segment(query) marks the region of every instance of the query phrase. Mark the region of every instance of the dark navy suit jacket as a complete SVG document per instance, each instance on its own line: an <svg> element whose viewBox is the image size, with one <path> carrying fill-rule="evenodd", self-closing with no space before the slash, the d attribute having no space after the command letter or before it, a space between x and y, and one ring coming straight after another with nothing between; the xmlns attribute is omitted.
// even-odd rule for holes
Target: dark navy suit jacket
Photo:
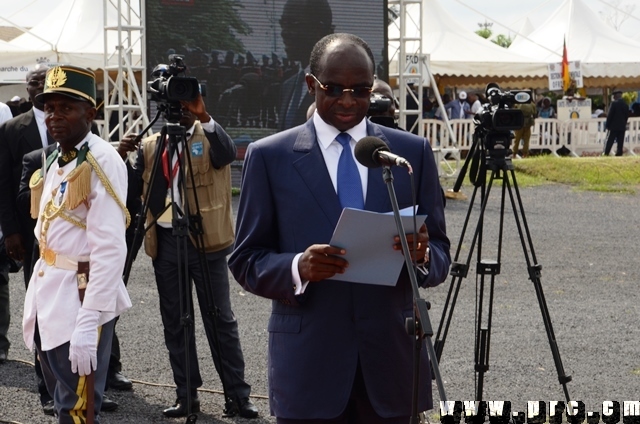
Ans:
<svg viewBox="0 0 640 424"><path fill-rule="evenodd" d="M342 211L316 138L312 119L305 124L250 144L245 158L242 188L238 214L235 249L230 258L229 265L237 281L248 291L273 300L271 317L269 321L269 392L271 411L276 417L294 419L326 419L338 416L347 404L359 360L369 397L378 414L384 417L411 415L411 404L413 340L404 330L404 318L412 316L412 289L405 269L395 286L378 286L329 280L309 284L302 296L294 296L291 266L294 256L313 244L328 244ZM446 279L450 263L449 241L446 235L442 198L437 169L430 146L424 138L367 122L367 133L385 140L393 152L408 159L412 164L415 176L419 213L426 213L431 249L430 275L419 282L424 286L437 285ZM387 188L382 177L382 169L369 169L365 210L388 212L392 210ZM431 409L431 381L426 351L422 348L419 410ZM400 208L412 206L410 179L404 169L394 171L394 184Z"/></svg>

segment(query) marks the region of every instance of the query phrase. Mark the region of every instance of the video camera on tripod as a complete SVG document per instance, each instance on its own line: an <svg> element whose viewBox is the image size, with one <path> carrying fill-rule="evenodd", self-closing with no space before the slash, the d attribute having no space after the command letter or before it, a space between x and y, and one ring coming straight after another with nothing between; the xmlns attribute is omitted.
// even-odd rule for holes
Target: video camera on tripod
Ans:
<svg viewBox="0 0 640 424"><path fill-rule="evenodd" d="M518 130L524 126L524 114L513 106L517 104L525 104L531 101L531 90L506 91L502 91L497 83L489 83L486 88L485 92L488 102L483 105L483 110L474 116L474 122L476 126L474 136L489 151L489 156L501 155L503 157L507 155L510 151L510 146L512 138L511 131Z"/></svg>
<svg viewBox="0 0 640 424"><path fill-rule="evenodd" d="M187 70L187 67L182 56L174 54L170 56L170 65L158 64L152 72L151 76L154 80L148 82L147 91L150 95L152 100L156 102L159 110L163 113L166 120L171 123L177 123L180 119L182 115L182 108L181 101L192 101L196 99L199 93L205 97L205 86L199 83L197 78L184 76Z"/></svg>

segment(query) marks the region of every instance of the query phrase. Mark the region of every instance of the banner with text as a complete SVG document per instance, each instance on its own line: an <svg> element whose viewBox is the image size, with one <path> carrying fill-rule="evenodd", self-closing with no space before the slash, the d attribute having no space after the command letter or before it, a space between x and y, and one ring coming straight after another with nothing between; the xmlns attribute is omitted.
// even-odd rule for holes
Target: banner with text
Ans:
<svg viewBox="0 0 640 424"><path fill-rule="evenodd" d="M548 72L549 90L554 91L563 91L562 66L562 62L548 64ZM583 88L583 79L581 71L580 61L571 61L569 64L570 77L575 83L575 88Z"/></svg>

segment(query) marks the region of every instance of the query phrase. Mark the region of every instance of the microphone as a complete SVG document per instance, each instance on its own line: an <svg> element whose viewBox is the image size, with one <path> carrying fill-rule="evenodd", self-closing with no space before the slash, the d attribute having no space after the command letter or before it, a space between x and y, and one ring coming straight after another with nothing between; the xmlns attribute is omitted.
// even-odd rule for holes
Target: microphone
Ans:
<svg viewBox="0 0 640 424"><path fill-rule="evenodd" d="M382 166L399 166L408 168L411 173L411 165L407 160L400 156L391 153L388 146L384 141L377 137L367 136L357 142L354 150L354 154L359 163L368 168L376 168Z"/></svg>

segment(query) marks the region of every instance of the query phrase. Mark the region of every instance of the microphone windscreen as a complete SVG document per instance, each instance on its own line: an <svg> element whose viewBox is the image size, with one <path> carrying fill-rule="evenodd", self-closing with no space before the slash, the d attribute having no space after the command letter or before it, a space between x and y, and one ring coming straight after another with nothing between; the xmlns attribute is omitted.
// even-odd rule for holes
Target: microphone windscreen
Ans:
<svg viewBox="0 0 640 424"><path fill-rule="evenodd" d="M376 168L381 166L378 159L378 152L381 151L391 151L390 150L386 143L380 138L372 136L367 136L358 141L354 149L354 154L359 163L368 168Z"/></svg>

